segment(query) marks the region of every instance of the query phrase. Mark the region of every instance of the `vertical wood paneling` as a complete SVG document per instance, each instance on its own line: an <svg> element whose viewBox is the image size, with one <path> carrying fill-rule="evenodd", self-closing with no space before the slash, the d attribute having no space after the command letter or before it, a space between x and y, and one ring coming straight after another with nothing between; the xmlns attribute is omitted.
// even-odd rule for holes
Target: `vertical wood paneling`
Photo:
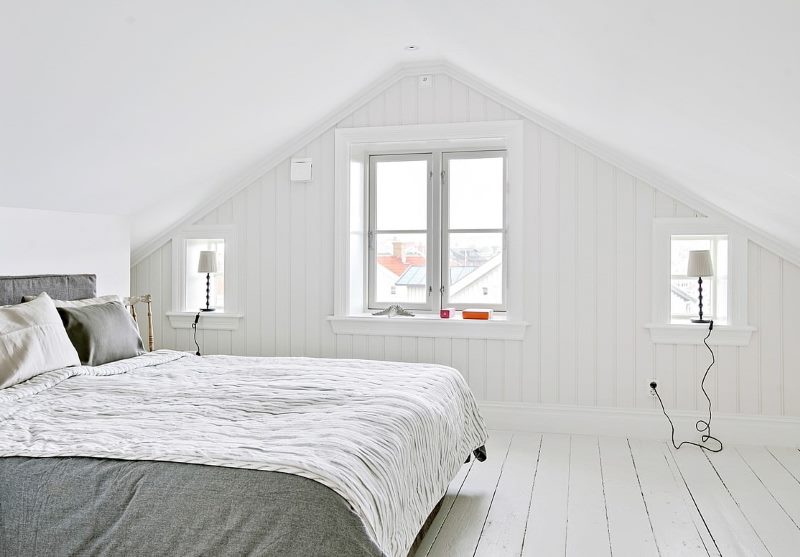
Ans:
<svg viewBox="0 0 800 557"><path fill-rule="evenodd" d="M636 362L637 318L635 301L636 263L636 191L633 177L621 171L616 171L617 200L616 209L616 258L617 264L615 297L617 309L617 318L616 405L624 407L635 407L635 393L638 386L636 374Z"/></svg>
<svg viewBox="0 0 800 557"><path fill-rule="evenodd" d="M577 342L578 323L585 315L578 315L576 296L579 286L577 274L577 174L578 158L576 146L559 138L559 170L558 233L559 242L558 263L558 298L559 382L557 402L571 404L577 403L577 353L579 349ZM584 288L585 284L581 278L580 289Z"/></svg>
<svg viewBox="0 0 800 557"><path fill-rule="evenodd" d="M390 336L385 338L384 347L384 356L387 361L395 361L397 362L402 361L402 348L401 337Z"/></svg>
<svg viewBox="0 0 800 557"><path fill-rule="evenodd" d="M437 338L433 340L435 344L434 349L434 363L449 366L451 365L451 339L447 338Z"/></svg>
<svg viewBox="0 0 800 557"><path fill-rule="evenodd" d="M316 287L320 290L322 315L317 318L323 320L325 316L332 315L334 310L334 293L329 280L334 274L333 240L334 236L334 217L332 208L334 204L334 186L333 173L329 171L323 171L318 174L320 176L319 185L321 192L321 228L316 239L320 255L320 272L317 277L318 283ZM334 167L334 130L332 129L322 136L322 142L321 169L329 169ZM321 347L321 352L324 357L335 357L335 338L327 322L320 323Z"/></svg>
<svg viewBox="0 0 800 557"><path fill-rule="evenodd" d="M591 406L596 404L596 376L597 354L596 347L597 289L597 229L596 158L585 151L579 149L577 167L576 213L575 315L576 327L577 403Z"/></svg>
<svg viewBox="0 0 800 557"><path fill-rule="evenodd" d="M540 128L527 121L524 125L525 157L529 163L526 167L526 180L523 199L525 220L524 241L526 256L521 263L525 279L524 302L524 318L530 323L522 348L519 374L520 378L519 391L514 394L517 388L515 377L506 375L506 400L532 402L539 402L541 362L541 319L542 275L541 265L543 249L542 244L542 234L545 226L541 209L541 189L542 177Z"/></svg>
<svg viewBox="0 0 800 557"><path fill-rule="evenodd" d="M466 339L454 338L451 343L451 367L457 369L468 382L469 380L468 357L468 347Z"/></svg>
<svg viewBox="0 0 800 557"><path fill-rule="evenodd" d="M697 346L692 345L676 346L675 378L674 385L674 393L670 395L676 407L682 409L694 409L696 401L696 392L699 386L695 380L695 362L697 358ZM666 391L660 389L663 397Z"/></svg>
<svg viewBox="0 0 800 557"><path fill-rule="evenodd" d="M259 274L263 274L263 261L266 255L259 250L263 246L261 228L263 210L262 203L263 182L270 176L268 175L246 189L245 225L245 230L243 251L245 259L252 262L253 267L258 267ZM262 320L272 317L268 314L264 314L262 306L262 283L251 273L246 273L249 279L246 283L245 296L241 307L247 314L245 325L245 355L259 355L263 353L261 343Z"/></svg>
<svg viewBox="0 0 800 557"><path fill-rule="evenodd" d="M488 340L486 343L486 367L487 387L486 396L488 400L501 401L505 399L505 388L504 381L506 369L505 367L506 351L505 341L499 340Z"/></svg>
<svg viewBox="0 0 800 557"><path fill-rule="evenodd" d="M418 124L418 98L417 77L405 77L401 83L401 124Z"/></svg>
<svg viewBox="0 0 800 557"><path fill-rule="evenodd" d="M698 385L708 360L703 346L653 346L644 325L651 320L651 236L654 217L702 217L697 211L532 123L525 121L525 188L523 202L525 218L523 262L525 282L524 318L529 324L524 341L490 341L441 338L334 336L325 318L333 312L334 129L328 130L298 153L314 159L314 181L303 185L288 181L288 159L198 220L198 224L234 224L239 226L241 259L249 263L237 279L245 318L238 332L200 330L204 353L349 357L432 362L456 367L467 379L479 399L651 408L654 404L646 386L656 376L667 406L691 410L705 407ZM800 269L753 243L749 244L749 320L757 329L748 347L716 347L718 363L708 384L719 410L734 413L800 416L800 343ZM416 75L403 78L341 120L340 127L517 119L515 112L446 75L436 75L431 88L419 89ZM173 330L165 313L173 309L171 244L167 244L131 270L131 292L153 293L157 347L195 350L189 330Z"/></svg>
<svg viewBox="0 0 800 557"><path fill-rule="evenodd" d="M647 185L635 180L635 244L634 248L635 278L633 282L636 323L635 362L636 369L634 387L636 407L654 407L654 401L646 389L654 372L653 349L649 334L641 325L649 322L651 314L651 268L652 224L654 201L654 191Z"/></svg>
<svg viewBox="0 0 800 557"><path fill-rule="evenodd" d="M275 239L278 230L276 216L278 212L277 201L277 171L272 171L265 176L261 185L261 216L259 223L261 244L257 249L260 254L260 276L256 279L261 287L261 331L255 335L260 336L261 355L275 355L277 351L277 302L278 298L277 281L277 243Z"/></svg>
<svg viewBox="0 0 800 557"><path fill-rule="evenodd" d="M782 357L784 365L783 385L784 405L784 413L793 416L800 416L800 268L788 262L783 262L782 271L782 307L783 311L782 331L784 340Z"/></svg>
<svg viewBox="0 0 800 557"><path fill-rule="evenodd" d="M766 250L762 250L760 257L760 276L758 305L761 316L759 329L761 333L760 365L761 371L761 398L762 414L782 415L783 408L782 385L783 373L782 350L782 339L783 310L780 297L775 294L782 291L782 281L781 262L776 255ZM796 338L791 342L797 342Z"/></svg>
<svg viewBox="0 0 800 557"><path fill-rule="evenodd" d="M597 161L596 176L596 248L595 252L596 292L596 310L594 316L596 361L595 366L596 396L595 403L600 406L608 407L616 405L615 391L617 382L617 306L616 302L617 270L616 230L617 210L617 194L613 166L603 161Z"/></svg>
<svg viewBox="0 0 800 557"><path fill-rule="evenodd" d="M418 343L417 356L419 362L428 363L435 363L434 350L434 338L417 338Z"/></svg>
<svg viewBox="0 0 800 557"><path fill-rule="evenodd" d="M541 211L540 223L542 240L540 244L541 253L540 274L541 293L539 321L539 342L540 350L538 402L557 403L559 398L560 346L560 321L571 317L562 317L560 298L559 218L560 191L559 184L559 142L557 137L549 132L542 129L540 149L541 154L540 179L540 195L541 207L547 207L548 211Z"/></svg>
<svg viewBox="0 0 800 557"><path fill-rule="evenodd" d="M476 397L482 399L486 399L487 371L486 348L486 341L481 339L468 339L468 354L469 384Z"/></svg>
<svg viewBox="0 0 800 557"><path fill-rule="evenodd" d="M275 354L279 356L289 356L291 351L291 303L292 298L291 261L291 252L290 245L283 231L291 231L291 192L289 178L289 162L285 161L276 168L275 199L274 214L276 229L276 235L271 239L275 244L275 329L274 333L275 341Z"/></svg>
<svg viewBox="0 0 800 557"><path fill-rule="evenodd" d="M759 273L761 249L750 241L748 248L748 316L750 323L758 329L752 336L750 344L740 349L740 366L742 371L739 381L739 407L741 412L747 414L759 414L761 409L760 373L748 373L747 370L760 370L760 363L761 325L760 298L760 284L761 274Z"/></svg>

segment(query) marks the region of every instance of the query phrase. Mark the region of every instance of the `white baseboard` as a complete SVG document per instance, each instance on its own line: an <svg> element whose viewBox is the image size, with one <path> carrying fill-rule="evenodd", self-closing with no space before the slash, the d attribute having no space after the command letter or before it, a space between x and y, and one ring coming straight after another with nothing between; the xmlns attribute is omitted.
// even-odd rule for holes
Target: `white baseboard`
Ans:
<svg viewBox="0 0 800 557"><path fill-rule="evenodd" d="M670 427L660 410L603 408L568 405L537 405L520 403L483 401L478 404L489 428L495 429L530 432L582 434L665 440L670 438ZM714 413L711 432L725 444L760 445L800 447L800 418L796 418L722 414ZM695 428L695 422L704 416L702 412L670 411L670 415L676 425L676 441L687 440L698 441L699 435Z"/></svg>

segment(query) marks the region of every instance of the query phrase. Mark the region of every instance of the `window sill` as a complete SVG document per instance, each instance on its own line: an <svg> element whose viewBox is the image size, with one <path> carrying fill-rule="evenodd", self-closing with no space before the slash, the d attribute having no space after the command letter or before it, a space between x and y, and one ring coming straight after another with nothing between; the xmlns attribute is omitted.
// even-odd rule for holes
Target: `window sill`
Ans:
<svg viewBox="0 0 800 557"><path fill-rule="evenodd" d="M441 319L436 315L419 314L414 317L391 317L363 314L347 316L331 316L327 317L334 334L347 334L377 336L449 337L454 338L505 340L523 340L528 323L521 321L512 321L496 317L490 320Z"/></svg>
<svg viewBox="0 0 800 557"><path fill-rule="evenodd" d="M243 316L242 314L238 314L221 312L202 312L198 324L198 329L203 330L221 330L234 331L238 329ZM173 329L190 329L195 319L196 313L186 312L170 312L166 314Z"/></svg>
<svg viewBox="0 0 800 557"><path fill-rule="evenodd" d="M702 345L709 327L705 324L679 323L670 324L648 324L644 327L649 329L652 342L656 344L677 344L684 345L689 344ZM747 346L750 342L752 334L756 329L750 326L715 325L708 343L717 346Z"/></svg>

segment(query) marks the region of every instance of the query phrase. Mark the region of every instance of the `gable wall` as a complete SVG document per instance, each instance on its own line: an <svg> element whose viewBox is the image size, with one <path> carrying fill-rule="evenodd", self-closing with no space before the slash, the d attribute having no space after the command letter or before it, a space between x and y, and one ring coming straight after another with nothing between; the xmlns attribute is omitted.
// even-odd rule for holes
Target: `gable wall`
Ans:
<svg viewBox="0 0 800 557"><path fill-rule="evenodd" d="M329 129L294 155L314 158L314 181L307 184L290 184L288 158L200 220L198 224L238 224L242 232L242 260L251 262L238 278L245 319L238 331L200 331L199 338L204 353L345 357L432 362L454 366L463 373L479 400L632 408L654 408L646 385L656 376L667 407L690 409L702 407L697 385L707 363L705 347L653 345L644 326L650 319L652 218L698 216L695 211L621 170L534 123L525 121L525 318L531 324L523 341L333 335L325 317L333 313L334 130ZM800 416L800 276L800 269L754 243L750 243L749 320L758 329L748 347L717 347L718 365L708 386L716 408L724 412ZM522 119L518 115L446 75L437 74L432 89L417 89L416 77L405 77L337 124L343 127ZM193 345L188 330L172 330L164 313L171 308L171 247L169 243L132 268L132 292L154 294L158 347L191 350Z"/></svg>

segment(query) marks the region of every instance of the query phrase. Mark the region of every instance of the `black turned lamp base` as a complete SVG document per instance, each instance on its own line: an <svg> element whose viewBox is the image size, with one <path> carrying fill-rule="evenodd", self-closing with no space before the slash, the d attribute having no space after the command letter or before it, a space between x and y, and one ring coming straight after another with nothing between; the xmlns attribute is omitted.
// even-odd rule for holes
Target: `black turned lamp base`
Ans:
<svg viewBox="0 0 800 557"><path fill-rule="evenodd" d="M211 312L215 311L215 308L200 308L200 311L203 312Z"/></svg>

